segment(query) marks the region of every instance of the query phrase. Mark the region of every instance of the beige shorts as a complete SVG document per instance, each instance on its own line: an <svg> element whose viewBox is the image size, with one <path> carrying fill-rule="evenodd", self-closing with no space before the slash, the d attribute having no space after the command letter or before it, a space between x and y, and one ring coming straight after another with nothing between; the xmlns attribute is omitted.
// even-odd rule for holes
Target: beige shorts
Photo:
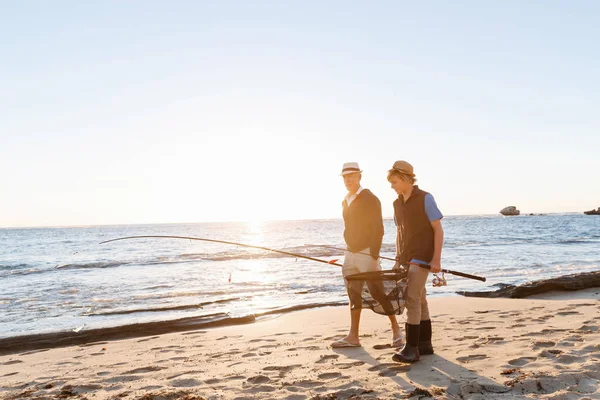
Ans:
<svg viewBox="0 0 600 400"><path fill-rule="evenodd" d="M365 249L357 253L346 251L344 255L344 262L342 268L342 274L344 278L350 275L367 272L379 271L381 268L379 260L374 260L369 253L369 249ZM362 299L361 294L365 281L356 281L348 282L345 278L344 281L350 302L351 309L362 309Z"/></svg>
<svg viewBox="0 0 600 400"><path fill-rule="evenodd" d="M370 256L369 252L369 248L362 250L358 253L354 253L347 251L344 254L344 260L342 268L342 275L345 277L349 275L367 272L377 271L381 270L379 259L375 260Z"/></svg>

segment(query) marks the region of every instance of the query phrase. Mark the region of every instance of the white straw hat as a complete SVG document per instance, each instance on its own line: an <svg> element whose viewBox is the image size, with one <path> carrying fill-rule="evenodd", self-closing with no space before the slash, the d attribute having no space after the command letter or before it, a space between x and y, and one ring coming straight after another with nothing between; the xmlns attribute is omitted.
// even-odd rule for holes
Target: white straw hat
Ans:
<svg viewBox="0 0 600 400"><path fill-rule="evenodd" d="M359 173L363 171L361 170L360 169L359 164L356 162L348 162L343 164L343 166L341 174L342 176L345 175L353 173Z"/></svg>

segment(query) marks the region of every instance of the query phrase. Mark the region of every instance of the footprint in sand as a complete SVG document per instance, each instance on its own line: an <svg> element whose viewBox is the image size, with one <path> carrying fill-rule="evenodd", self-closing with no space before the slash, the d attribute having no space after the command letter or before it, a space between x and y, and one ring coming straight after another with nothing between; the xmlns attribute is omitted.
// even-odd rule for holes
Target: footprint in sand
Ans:
<svg viewBox="0 0 600 400"><path fill-rule="evenodd" d="M247 378L247 382L254 384L261 384L266 383L271 381L272 380L268 377L264 375L258 375L253 377Z"/></svg>
<svg viewBox="0 0 600 400"><path fill-rule="evenodd" d="M318 375L318 378L321 379L332 379L337 378L342 376L342 374L338 372L332 372L328 373L325 373Z"/></svg>
<svg viewBox="0 0 600 400"><path fill-rule="evenodd" d="M314 341L318 339L317 337L307 337L300 340L303 342Z"/></svg>
<svg viewBox="0 0 600 400"><path fill-rule="evenodd" d="M508 361L508 364L515 366L522 366L527 364L532 361L534 361L538 358L536 357L520 357L522 358L513 359Z"/></svg>
<svg viewBox="0 0 600 400"><path fill-rule="evenodd" d="M189 357L179 356L175 356L177 357L172 357L167 360L174 361L185 361L189 360Z"/></svg>
<svg viewBox="0 0 600 400"><path fill-rule="evenodd" d="M170 380L171 380L184 375L199 374L205 373L205 371L199 370L194 370L190 371L186 371L181 373L175 374L177 375L170 376L165 379Z"/></svg>
<svg viewBox="0 0 600 400"><path fill-rule="evenodd" d="M528 332L521 335L522 336L547 336L554 333L558 333L562 332L569 331L569 329L559 329L555 328L557 329L544 329L540 331L536 332Z"/></svg>
<svg viewBox="0 0 600 400"><path fill-rule="evenodd" d="M338 359L340 356L336 354L331 354L333 355L321 355L319 360L318 360L314 363L320 364L328 362L328 361Z"/></svg>
<svg viewBox="0 0 600 400"><path fill-rule="evenodd" d="M455 341L461 341L475 339L479 338L479 336L462 336L464 337L454 338Z"/></svg>
<svg viewBox="0 0 600 400"><path fill-rule="evenodd" d="M165 367L153 366L147 366L149 367L144 367L135 369L124 373L125 374L129 374L146 373L150 372L159 371L163 369L165 369Z"/></svg>
<svg viewBox="0 0 600 400"><path fill-rule="evenodd" d="M461 362L462 363L467 363L473 361L480 360L488 358L488 356L484 354L474 354L470 355L461 357L457 357L457 361Z"/></svg>
<svg viewBox="0 0 600 400"><path fill-rule="evenodd" d="M319 386L323 384L323 382L321 382L310 380L302 380L300 381L295 381L293 384L294 386L298 386L304 388L312 388L316 386Z"/></svg>
<svg viewBox="0 0 600 400"><path fill-rule="evenodd" d="M307 346L305 347L296 347L288 348L287 351L295 351L304 349L313 351L318 350L322 347L316 346Z"/></svg>
<svg viewBox="0 0 600 400"><path fill-rule="evenodd" d="M253 393L269 392L273 392L277 390L277 388L273 386L267 385L260 385L249 389L244 389L245 392L255 394ZM255 397L249 397L252 399Z"/></svg>
<svg viewBox="0 0 600 400"><path fill-rule="evenodd" d="M180 334L182 335L197 335L206 333L208 331L193 331L191 332L186 332Z"/></svg>
<svg viewBox="0 0 600 400"><path fill-rule="evenodd" d="M581 314L580 312L574 311L564 311L560 312L555 313L558 315L565 316L570 315L574 315Z"/></svg>
<svg viewBox="0 0 600 400"><path fill-rule="evenodd" d="M368 371L375 372L379 372L379 376L387 377L397 375L396 373L409 371L411 368L411 364L387 363L382 363L368 368Z"/></svg>
<svg viewBox="0 0 600 400"><path fill-rule="evenodd" d="M554 347L556 344L556 342L548 340L541 340L533 342L533 347L540 347L544 348L549 347Z"/></svg>
<svg viewBox="0 0 600 400"><path fill-rule="evenodd" d="M544 315L546 316L541 316L537 318L530 320L533 322L545 322L550 319L554 317L554 315Z"/></svg>
<svg viewBox="0 0 600 400"><path fill-rule="evenodd" d="M266 348L274 348L280 346L277 344L265 344L260 346L248 349L249 351L253 352L259 350L257 349Z"/></svg>
<svg viewBox="0 0 600 400"><path fill-rule="evenodd" d="M260 341L270 342L274 342L277 340L275 339L269 339L257 338L259 339L253 339L248 341L249 343L262 342Z"/></svg>
<svg viewBox="0 0 600 400"><path fill-rule="evenodd" d="M577 329L576 332L585 334L597 332L599 329L599 327L598 326L590 325L584 325Z"/></svg>
<svg viewBox="0 0 600 400"><path fill-rule="evenodd" d="M19 360L12 360L8 361L0 365L12 365L20 363L23 363L23 361Z"/></svg>
<svg viewBox="0 0 600 400"><path fill-rule="evenodd" d="M303 366L299 364L294 364L296 365L282 366L268 366L264 368L263 367L263 371L278 371L279 373L279 377L283 377L288 373L294 369Z"/></svg>
<svg viewBox="0 0 600 400"><path fill-rule="evenodd" d="M497 328L494 326L487 326L483 327L475 328L475 330L493 330Z"/></svg>
<svg viewBox="0 0 600 400"><path fill-rule="evenodd" d="M348 369L354 367L361 366L365 364L365 362L361 361L356 361L354 362L347 363L343 363L333 364L339 369Z"/></svg>
<svg viewBox="0 0 600 400"><path fill-rule="evenodd" d="M540 357L551 358L553 358L557 356L558 355L563 353L563 351L559 349L546 349L542 351L539 354Z"/></svg>
<svg viewBox="0 0 600 400"><path fill-rule="evenodd" d="M569 336L563 339L563 341L574 342L583 342L584 340L582 336L578 335L571 335L573 336Z"/></svg>
<svg viewBox="0 0 600 400"><path fill-rule="evenodd" d="M557 362L561 364L571 364L576 362L580 363L584 361L587 357L578 357L568 354L559 354L557 358L556 359Z"/></svg>
<svg viewBox="0 0 600 400"><path fill-rule="evenodd" d="M499 344L505 340L503 337L493 336L494 337L489 337L482 339L482 344Z"/></svg>
<svg viewBox="0 0 600 400"><path fill-rule="evenodd" d="M115 383L119 383L130 382L143 379L142 378L142 377L134 375L120 375L120 376L107 379L102 382L114 384Z"/></svg>
<svg viewBox="0 0 600 400"><path fill-rule="evenodd" d="M173 387L195 387L203 385L203 382L200 381L196 379L190 378L186 379L176 379L169 381L169 385Z"/></svg>
<svg viewBox="0 0 600 400"><path fill-rule="evenodd" d="M6 377L15 375L19 373L20 372L13 372L11 373L7 373L9 374L2 375L2 377Z"/></svg>
<svg viewBox="0 0 600 400"><path fill-rule="evenodd" d="M138 344L140 342L146 342L152 340L157 339L160 337L158 336L154 336L152 337L146 338L138 340L137 339Z"/></svg>
<svg viewBox="0 0 600 400"><path fill-rule="evenodd" d="M216 339L214 339L218 341L227 339L232 338L239 338L243 336L241 335L236 335L232 336L223 336Z"/></svg>

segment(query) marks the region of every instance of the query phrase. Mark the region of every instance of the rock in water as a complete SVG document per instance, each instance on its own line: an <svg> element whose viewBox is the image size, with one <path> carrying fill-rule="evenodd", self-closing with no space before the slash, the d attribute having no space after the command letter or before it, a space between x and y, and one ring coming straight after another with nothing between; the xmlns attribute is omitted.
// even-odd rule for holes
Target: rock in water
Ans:
<svg viewBox="0 0 600 400"><path fill-rule="evenodd" d="M508 206L504 208L499 212L503 215L508 216L520 215L520 210L519 210L514 206Z"/></svg>
<svg viewBox="0 0 600 400"><path fill-rule="evenodd" d="M596 287L600 287L600 271L593 271L584 273L576 274L536 281L529 282L518 286L511 285L507 285L495 291L477 292L463 291L455 292L461 295L469 297L482 297L495 298L499 297L514 298L523 298L532 295L544 293L551 291L570 291L579 290Z"/></svg>

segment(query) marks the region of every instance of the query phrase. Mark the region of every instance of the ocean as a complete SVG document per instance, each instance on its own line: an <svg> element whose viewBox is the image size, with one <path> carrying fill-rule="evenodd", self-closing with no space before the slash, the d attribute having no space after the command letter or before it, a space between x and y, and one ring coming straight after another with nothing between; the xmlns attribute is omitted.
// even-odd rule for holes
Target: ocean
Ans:
<svg viewBox="0 0 600 400"><path fill-rule="evenodd" d="M98 244L103 241L132 235L164 235L187 236L236 242L276 249L325 260L343 260L343 252L321 246L343 247L343 220L278 221L259 223L204 223L0 229L0 338L38 334L108 328L147 322L169 321L192 317L204 321L235 322L238 317L274 315L292 310L347 303L340 267L271 252L230 245L178 239L135 239ZM452 296L463 290L494 290L501 284L512 284L576 273L594 271L600 269L600 217L580 214L549 214L511 217L495 216L449 216L443 219L445 238L442 262L443 268L486 277L488 281L482 282L446 274L447 286L434 288L428 283L428 296ZM393 220L386 218L382 255L393 258L395 254L395 228ZM392 268L393 261L382 260L383 269Z"/></svg>

